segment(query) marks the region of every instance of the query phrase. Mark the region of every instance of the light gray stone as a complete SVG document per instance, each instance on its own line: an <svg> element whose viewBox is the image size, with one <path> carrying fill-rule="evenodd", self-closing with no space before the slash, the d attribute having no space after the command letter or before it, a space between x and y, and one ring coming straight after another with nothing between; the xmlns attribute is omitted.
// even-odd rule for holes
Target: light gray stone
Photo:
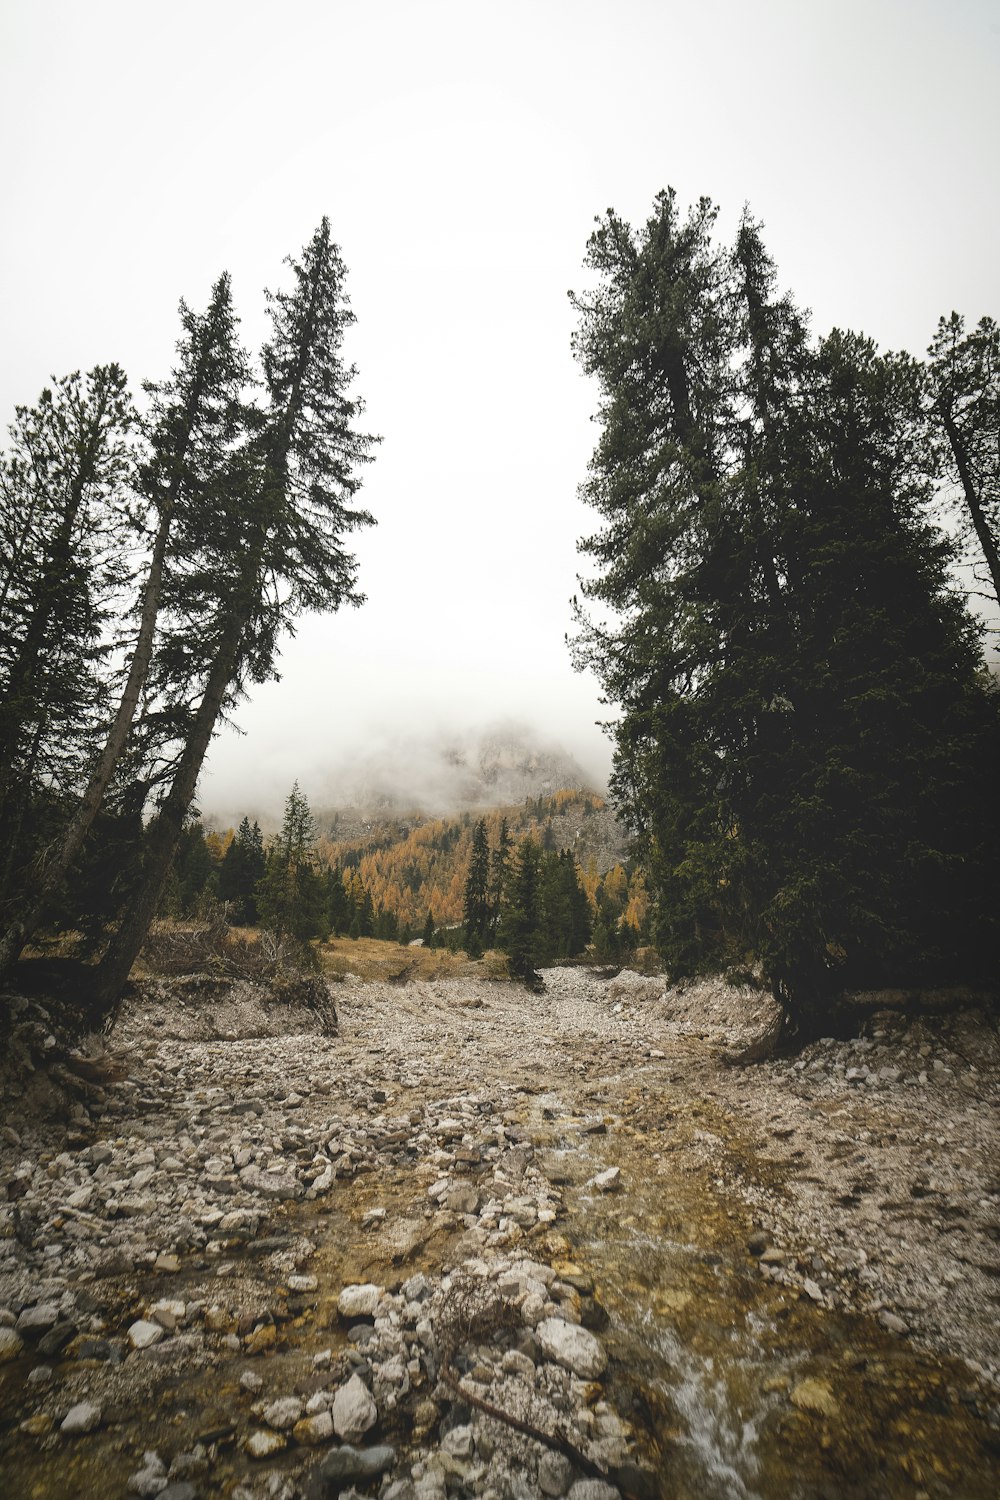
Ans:
<svg viewBox="0 0 1000 1500"><path fill-rule="evenodd" d="M335 1433L346 1443L352 1443L370 1429L377 1419L377 1407L370 1393L358 1375L353 1375L347 1383L338 1389L333 1402L332 1415Z"/></svg>
<svg viewBox="0 0 1000 1500"><path fill-rule="evenodd" d="M165 1337L166 1330L161 1323L138 1319L128 1329L128 1340L133 1349L142 1350L158 1343Z"/></svg>
<svg viewBox="0 0 1000 1500"><path fill-rule="evenodd" d="M69 1411L60 1426L60 1431L66 1435L72 1436L84 1434L91 1432L100 1424L102 1417L102 1408L90 1402L82 1402L73 1406Z"/></svg>
<svg viewBox="0 0 1000 1500"><path fill-rule="evenodd" d="M548 1318L538 1323L535 1332L541 1347L547 1357L585 1379L597 1379L607 1366L607 1357L599 1341L588 1330L556 1318Z"/></svg>
<svg viewBox="0 0 1000 1500"><path fill-rule="evenodd" d="M384 1288L373 1284L354 1284L343 1288L338 1299L338 1313L346 1320L359 1317L374 1317Z"/></svg>

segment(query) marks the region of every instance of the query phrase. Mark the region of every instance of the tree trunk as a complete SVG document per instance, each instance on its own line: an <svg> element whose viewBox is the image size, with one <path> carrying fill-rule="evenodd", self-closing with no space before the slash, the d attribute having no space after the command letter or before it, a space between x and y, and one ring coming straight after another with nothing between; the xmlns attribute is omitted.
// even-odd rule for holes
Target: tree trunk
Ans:
<svg viewBox="0 0 1000 1500"><path fill-rule="evenodd" d="M1000 552L979 500L960 433L949 410L940 401L938 407L953 454L970 516L988 568L992 577L995 597L1000 603Z"/></svg>
<svg viewBox="0 0 1000 1500"><path fill-rule="evenodd" d="M130 909L125 914L97 970L94 992L95 1010L107 1016L115 1006L156 913L181 832L228 688L233 680L246 620L245 607L231 613L208 677L205 691L165 800L148 827L144 841L141 886Z"/></svg>

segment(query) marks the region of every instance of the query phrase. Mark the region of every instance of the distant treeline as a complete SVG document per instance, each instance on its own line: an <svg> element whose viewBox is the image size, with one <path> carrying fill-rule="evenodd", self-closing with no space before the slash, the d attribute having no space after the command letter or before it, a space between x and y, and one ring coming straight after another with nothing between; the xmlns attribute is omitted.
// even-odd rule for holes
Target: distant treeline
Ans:
<svg viewBox="0 0 1000 1500"><path fill-rule="evenodd" d="M528 800L523 807L474 819L469 815L430 821L379 852L397 851L389 866L409 863L416 883L415 847L426 855L426 870L447 862L449 890L460 889L460 907L444 909L427 899L416 922L388 902L395 887L383 880L374 891L364 878L360 857L341 864L329 862L329 842L320 838L307 801L296 784L288 798L281 832L266 842L257 823L245 818L235 831L206 830L196 818L185 825L159 914L184 920L207 916L220 905L234 925L264 925L302 940L372 937L405 943L415 939L462 949L476 956L492 946L505 950L522 970L581 954L592 940L599 958L621 958L648 939L648 905L641 871L617 863L602 876L591 859L584 871L568 849L556 849L552 819L570 810L581 817L602 806L591 794L568 791ZM424 880L417 892L436 889Z"/></svg>

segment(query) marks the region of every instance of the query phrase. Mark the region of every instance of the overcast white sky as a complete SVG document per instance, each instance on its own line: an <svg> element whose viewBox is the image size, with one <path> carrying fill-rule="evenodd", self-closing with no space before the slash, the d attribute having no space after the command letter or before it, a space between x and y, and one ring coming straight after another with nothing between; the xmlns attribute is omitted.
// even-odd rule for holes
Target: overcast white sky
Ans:
<svg viewBox="0 0 1000 1500"><path fill-rule="evenodd" d="M595 683L572 673L563 641L578 564L574 543L593 520L574 495L596 435L588 420L596 396L569 358L570 306L593 217L611 205L636 223L668 183L688 202L704 192L722 205L726 233L748 200L786 284L822 331L835 323L864 329L884 347L926 348L940 313L999 314L997 157L1000 140L1000 8L991 0L615 0L504 0L504 4L449 0L196 0L4 0L0 10L0 124L4 143L0 248L0 412L34 398L49 375L117 359L137 384L170 368L180 295L201 307L219 270L230 269L247 339L256 346L265 330L262 293L327 212L344 255L357 323L351 342L370 429L385 437L362 496L381 524L358 540L365 608L305 623L284 651L282 681L257 690L238 715L246 737L225 733L213 749L202 806L279 805L293 777L319 798L335 765L353 748L514 716L570 747L601 776L609 760Z"/></svg>

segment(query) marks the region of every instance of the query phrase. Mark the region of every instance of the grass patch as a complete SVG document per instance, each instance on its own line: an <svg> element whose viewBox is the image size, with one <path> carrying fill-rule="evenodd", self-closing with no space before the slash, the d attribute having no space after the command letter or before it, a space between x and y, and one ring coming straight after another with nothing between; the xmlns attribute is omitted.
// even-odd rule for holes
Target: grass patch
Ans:
<svg viewBox="0 0 1000 1500"><path fill-rule="evenodd" d="M350 972L363 980L402 983L412 980L433 980L451 978L476 978L497 979L507 977L506 958L500 954L489 951L481 960L473 961L463 951L453 952L447 949L406 946L373 938L335 938L317 946L322 975L330 979L341 979Z"/></svg>

